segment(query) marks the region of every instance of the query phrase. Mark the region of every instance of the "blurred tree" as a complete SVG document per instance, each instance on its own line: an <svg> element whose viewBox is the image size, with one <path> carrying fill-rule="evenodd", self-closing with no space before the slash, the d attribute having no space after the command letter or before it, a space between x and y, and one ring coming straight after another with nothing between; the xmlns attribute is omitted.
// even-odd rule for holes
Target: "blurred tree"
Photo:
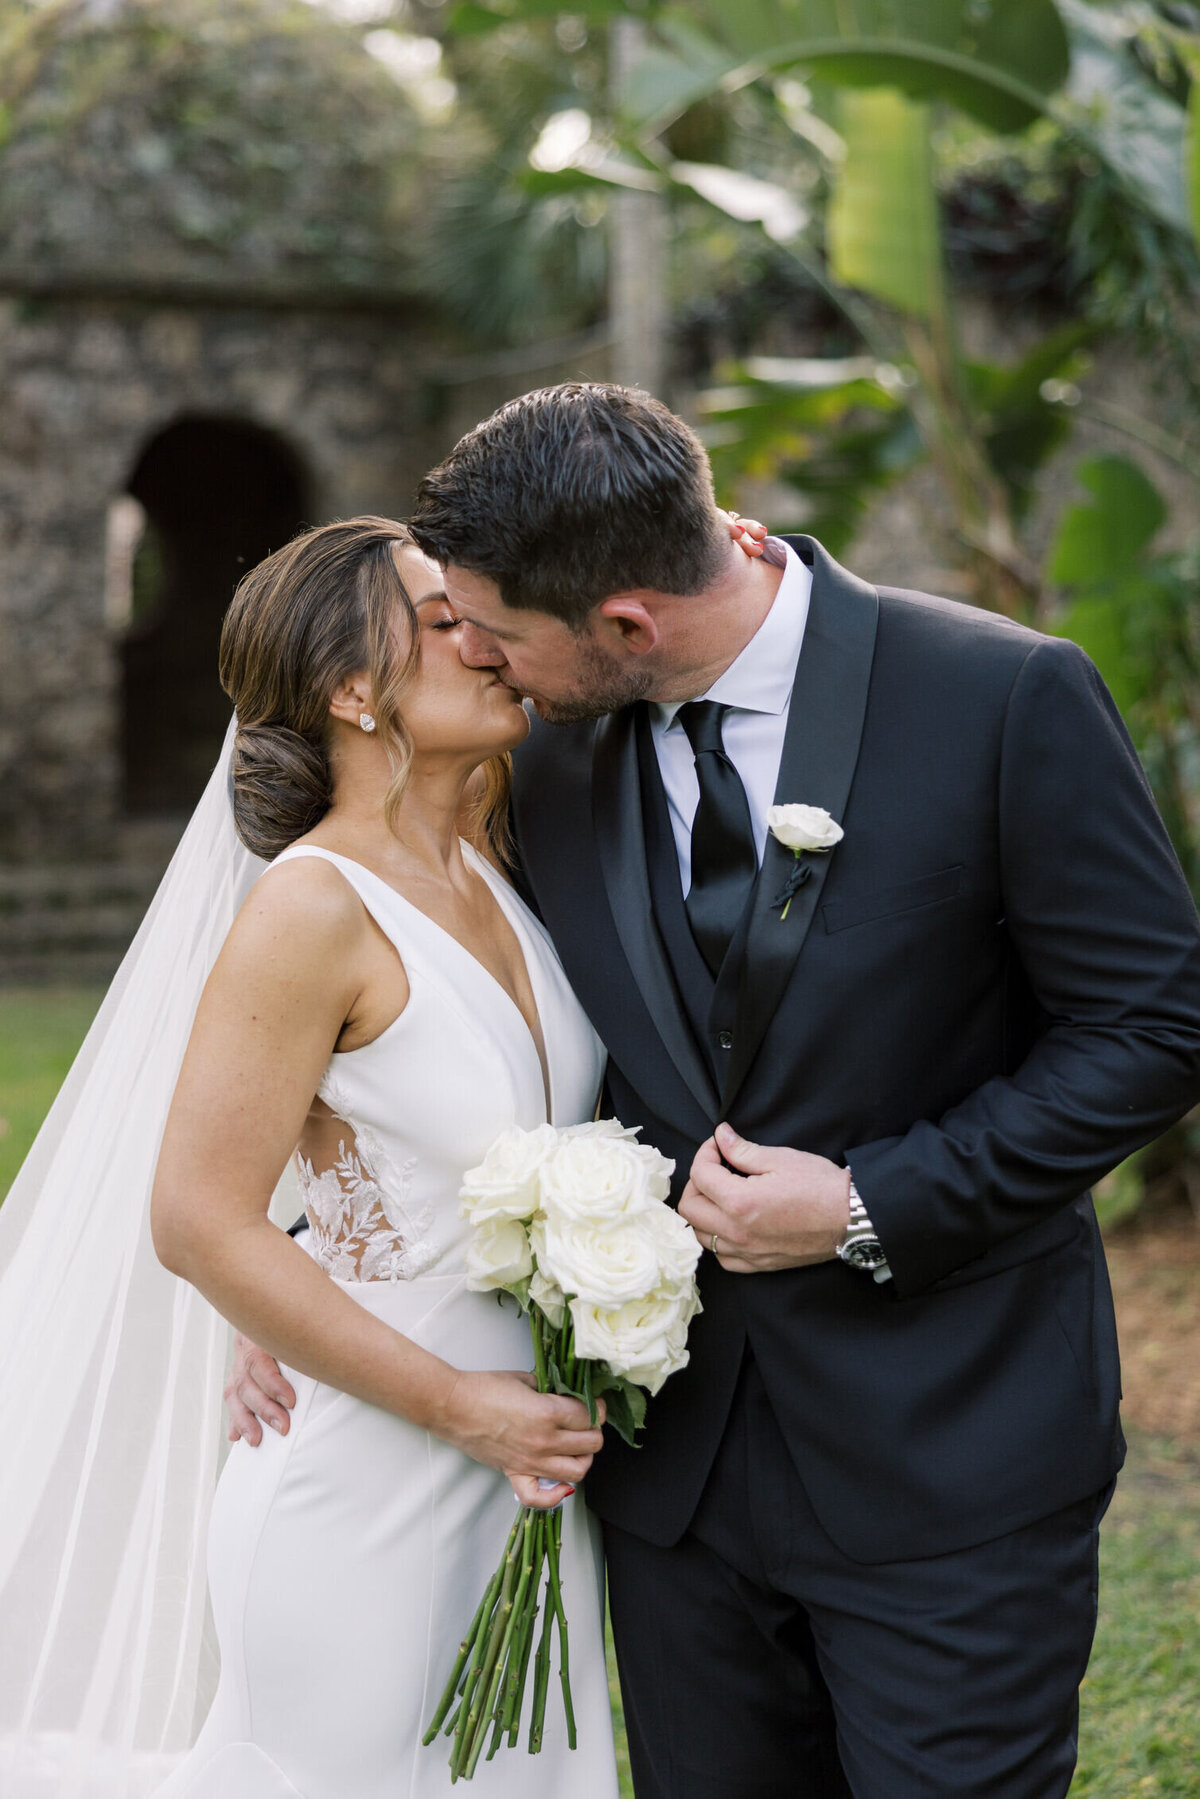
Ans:
<svg viewBox="0 0 1200 1799"><path fill-rule="evenodd" d="M372 50L369 35L305 0L125 0L0 0L0 259L6 267L82 268L181 281L257 278L266 292L273 284L370 291L406 285L412 263L411 232L428 129L415 98Z"/></svg>

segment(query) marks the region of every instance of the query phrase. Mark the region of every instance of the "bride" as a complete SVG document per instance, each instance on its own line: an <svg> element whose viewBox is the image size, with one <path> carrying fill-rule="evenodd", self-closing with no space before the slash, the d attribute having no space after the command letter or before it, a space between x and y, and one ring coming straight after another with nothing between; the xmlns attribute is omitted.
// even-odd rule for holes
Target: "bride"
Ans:
<svg viewBox="0 0 1200 1799"><path fill-rule="evenodd" d="M594 1116L604 1057L541 928L500 873L509 752L529 730L520 698L488 672L465 667L440 576L398 524L366 517L307 532L244 579L223 628L221 675L238 714L226 779L237 832L258 876L214 961L181 1062L154 1176L150 1226L158 1259L286 1366L298 1399L289 1433L231 1449L212 1505L207 1569L221 1678L205 1723L186 1754L204 1688L195 1562L205 1504L202 1443L210 1446L225 1333L205 1332L178 1281L164 1307L135 1210L140 1166L119 1154L157 1136L153 1114L174 1071L162 1032L185 1003L169 984L192 950L175 921L157 958L159 989L134 996L140 974L154 976L153 933L118 983L47 1138L49 1162L29 1177L63 1196L32 1209L15 1189L4 1278L4 1326L18 1347L23 1267L51 1284L23 1315L35 1333L48 1306L78 1300L58 1321L86 1370L60 1356L56 1371L75 1384L63 1429L37 1414L49 1385L5 1415L28 1427L5 1451L31 1460L12 1476L4 1524L24 1550L0 1568L9 1613L0 1630L0 1790L10 1799L162 1793L163 1799L418 1799L449 1791L448 1744L420 1740L510 1528L513 1504L564 1505L563 1561L580 1750L572 1755L553 1704L538 1759L508 1751L477 1770L478 1793L615 1799L617 1788L604 1656L602 1578L596 1535L574 1490L603 1441L578 1401L536 1392L524 1319L490 1295L468 1291L458 1185L504 1127L576 1123ZM205 889L211 909L233 910L212 838L174 882L180 919ZM294 1151L310 1235L302 1248L267 1216L273 1192ZM93 1128L92 1208L66 1215L87 1169L70 1147L83 1113ZM165 1371L140 1418L133 1387L146 1363ZM92 1236L92 1283L74 1255L74 1231ZM121 1054L107 1051L131 1009L139 1016ZM227 797L210 788L189 838ZM118 1063L125 1095L94 1096ZM52 1217L62 1244L33 1241ZM122 1138L121 1101L137 1115Z"/></svg>
<svg viewBox="0 0 1200 1799"><path fill-rule="evenodd" d="M461 1177L506 1126L577 1122L594 1115L603 1056L542 931L490 861L458 836L465 790L483 767L482 826L503 813L507 754L529 730L521 700L490 673L465 667L439 573L393 524L359 519L314 530L271 557L243 582L223 628L221 675L239 717L232 772L235 824L245 845L272 863L242 909L205 987L163 1138L150 1215L159 1258L289 1368L298 1397L292 1429L263 1452L235 1445L221 1479L210 1524L209 1583L221 1657L220 1688L193 1752L163 1790L173 1798L381 1799L449 1791L446 1745L422 1748L421 1735L510 1526L513 1498L545 1507L567 1500L603 1441L580 1403L533 1389L522 1317L466 1286L465 1233L455 1200ZM615 1794L598 1552L581 1503L566 1518L564 1562L578 1640L581 1756L571 1757L558 1719L537 1764L507 1756L478 1776L479 1792ZM307 1253L268 1220L271 1194L295 1145L311 1236Z"/></svg>

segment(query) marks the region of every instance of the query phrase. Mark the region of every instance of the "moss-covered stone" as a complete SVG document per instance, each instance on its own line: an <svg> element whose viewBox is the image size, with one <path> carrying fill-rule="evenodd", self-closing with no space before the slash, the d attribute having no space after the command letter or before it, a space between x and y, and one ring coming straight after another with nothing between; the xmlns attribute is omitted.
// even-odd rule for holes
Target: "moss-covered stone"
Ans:
<svg viewBox="0 0 1200 1799"><path fill-rule="evenodd" d="M0 275L10 286L26 272L32 284L176 286L187 289L370 293L410 286L409 227L419 197L423 129L403 89L363 44L363 33L302 0L122 0L105 5L0 0Z"/></svg>

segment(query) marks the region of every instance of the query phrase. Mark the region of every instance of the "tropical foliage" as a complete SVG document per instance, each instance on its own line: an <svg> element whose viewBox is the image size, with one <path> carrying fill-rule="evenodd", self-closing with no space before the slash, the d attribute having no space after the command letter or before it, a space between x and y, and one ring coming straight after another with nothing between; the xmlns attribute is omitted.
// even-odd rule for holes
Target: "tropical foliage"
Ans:
<svg viewBox="0 0 1200 1799"><path fill-rule="evenodd" d="M697 217L721 215L726 239L752 266L791 267L797 288L821 296L829 355L741 354L698 400L719 483L733 497L748 475L795 494L792 518L838 550L850 543L877 495L921 464L935 471L949 525L945 547L973 600L1077 639L1100 665L1131 727L1194 890L1200 895L1200 648L1193 604L1200 551L1157 553L1166 505L1128 445L1138 441L1196 475L1200 186L1200 16L1186 6L1056 0L945 0L935 8L918 0L702 0L687 7L601 1L577 7L577 30L594 44L621 14L639 18L642 49L617 90L576 63L568 100L527 120L533 163L508 162L522 212L591 202L593 221L613 190L655 191L675 214L677 264L695 279ZM1043 335L1004 366L965 353L959 299L998 258L996 219L1033 221L1038 285L1020 296L1045 320ZM1147 417L1124 414L1087 393L1091 349L1118 333L1162 366L1166 391ZM1035 546L1029 525L1040 476L1084 415L1106 426L1113 449L1083 459L1047 552ZM450 14L450 28L479 46L534 42L553 8L539 0L479 0ZM1179 1133L1153 1156L1190 1176L1191 1142ZM1022 281L1029 233L1017 230L1008 263ZM569 112L573 135L554 129Z"/></svg>

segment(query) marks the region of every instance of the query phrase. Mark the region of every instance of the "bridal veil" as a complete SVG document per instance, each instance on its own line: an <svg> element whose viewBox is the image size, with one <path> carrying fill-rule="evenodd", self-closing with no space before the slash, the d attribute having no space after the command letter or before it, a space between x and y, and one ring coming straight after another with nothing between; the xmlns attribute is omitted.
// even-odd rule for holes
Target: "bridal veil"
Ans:
<svg viewBox="0 0 1200 1799"><path fill-rule="evenodd" d="M149 1198L163 1127L201 991L241 902L264 866L236 838L228 793L234 728L231 723L221 758L144 921L0 1214L0 1789L5 1799L143 1799L191 1741L215 1683L215 1655L206 1640L205 1531L222 1446L221 1395L229 1329L198 1293L158 1264L149 1233Z"/></svg>

